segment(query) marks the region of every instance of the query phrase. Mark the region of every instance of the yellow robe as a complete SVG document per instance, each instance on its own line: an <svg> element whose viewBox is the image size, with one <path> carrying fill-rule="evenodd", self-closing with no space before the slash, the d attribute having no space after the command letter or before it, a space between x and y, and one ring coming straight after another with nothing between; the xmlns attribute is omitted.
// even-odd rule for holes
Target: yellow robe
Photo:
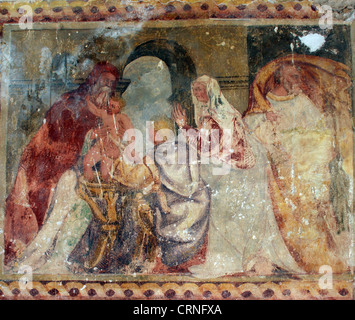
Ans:
<svg viewBox="0 0 355 320"><path fill-rule="evenodd" d="M274 213L284 240L290 252L298 264L307 272L319 272L320 265L330 265L335 273L346 270L346 266L337 255L337 245L335 241L336 223L329 196L330 175L329 164L334 157L333 138L331 127L324 116L306 95L279 97L268 92L267 98L273 110L279 117L277 122L264 121L255 131L256 135L263 141L268 149L272 170L269 174L269 191L273 201Z"/></svg>

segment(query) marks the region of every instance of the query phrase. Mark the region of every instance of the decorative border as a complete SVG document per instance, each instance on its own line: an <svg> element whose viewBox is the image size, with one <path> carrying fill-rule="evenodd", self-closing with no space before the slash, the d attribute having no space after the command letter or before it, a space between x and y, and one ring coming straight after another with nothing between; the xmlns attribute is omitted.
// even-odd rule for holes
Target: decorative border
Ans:
<svg viewBox="0 0 355 320"><path fill-rule="evenodd" d="M149 282L97 281L37 281L29 283L24 289L19 281L0 281L0 300L26 299L31 300L54 300L63 299L86 300L90 299L175 300L255 300L259 299L268 300L291 300L295 299L320 300L350 300L354 299L353 280L334 280L332 289L320 290L317 280L290 280L257 282L224 282L220 281L200 282L185 282L153 281ZM97 0L78 1L68 1L6 2L0 2L0 29L4 23L18 23L23 14L18 13L21 6L30 6L33 11L33 22L39 23L64 22L62 23L98 21L109 22L133 21L206 19L246 19L250 20L261 19L282 19L286 21L295 20L311 20L320 18L319 6L308 1L294 1L273 3L269 1L233 0L220 1L216 0L164 1L143 0L131 1ZM226 90L239 86L247 86L246 79L235 78L222 79Z"/></svg>
<svg viewBox="0 0 355 320"><path fill-rule="evenodd" d="M263 300L338 300L351 300L354 298L352 281L333 281L333 289L320 289L317 281L296 281L253 283L182 283L169 282L160 284L156 283L140 283L122 282L118 283L86 282L35 282L29 283L27 288L21 290L19 282L16 281L12 282L0 282L0 300L17 299L35 300L42 299L48 300L69 299L81 300L94 299L122 299L141 300L145 299L156 300Z"/></svg>
<svg viewBox="0 0 355 320"><path fill-rule="evenodd" d="M167 1L165 4L158 1L141 1L133 2L105 0L73 1L53 1L52 2L40 1L32 3L20 2L13 3L9 2L0 3L0 23L18 23L22 15L19 12L20 7L25 5L31 7L33 11L33 22L40 22L103 21L135 21L158 20L207 19L211 19L215 18L222 19L318 19L320 15L318 6L307 1L296 1L277 3L245 0L243 5L239 3L242 1L232 1L228 0L221 3L210 0L198 0L198 2L180 1Z"/></svg>

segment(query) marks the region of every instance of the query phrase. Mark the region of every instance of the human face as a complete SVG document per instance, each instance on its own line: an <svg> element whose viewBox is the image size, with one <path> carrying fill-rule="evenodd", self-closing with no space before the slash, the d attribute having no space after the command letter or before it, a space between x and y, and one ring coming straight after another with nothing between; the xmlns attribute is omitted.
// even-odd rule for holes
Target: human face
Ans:
<svg viewBox="0 0 355 320"><path fill-rule="evenodd" d="M301 85L302 83L300 71L295 67L293 66L286 66L282 69L281 74L281 83L289 95L290 94L297 94L301 92Z"/></svg>
<svg viewBox="0 0 355 320"><path fill-rule="evenodd" d="M206 87L203 83L197 82L196 81L193 85L192 92L193 90L193 94L199 102L206 103L209 101L208 95L207 92Z"/></svg>
<svg viewBox="0 0 355 320"><path fill-rule="evenodd" d="M99 80L99 84L100 88L108 88L112 91L113 90L113 86L116 80L115 76L113 74L106 72L105 72L101 74Z"/></svg>
<svg viewBox="0 0 355 320"><path fill-rule="evenodd" d="M121 112L122 107L122 103L119 101L111 100L110 102L110 106L107 111L110 114L117 114Z"/></svg>
<svg viewBox="0 0 355 320"><path fill-rule="evenodd" d="M112 74L107 72L103 72L100 76L98 80L94 86L92 90L92 94L96 97L96 102L99 108L107 107L109 103L109 99L114 89L114 84L116 80L115 76Z"/></svg>

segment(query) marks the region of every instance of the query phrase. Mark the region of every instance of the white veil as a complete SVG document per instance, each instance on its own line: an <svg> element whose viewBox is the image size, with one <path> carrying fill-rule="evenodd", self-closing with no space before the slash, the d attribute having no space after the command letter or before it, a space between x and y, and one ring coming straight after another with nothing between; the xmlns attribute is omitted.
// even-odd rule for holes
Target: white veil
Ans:
<svg viewBox="0 0 355 320"><path fill-rule="evenodd" d="M227 175L216 176L210 173L209 169L212 165L201 166L201 177L211 187L211 206L210 221L206 259L203 264L191 266L189 270L195 278L211 278L248 271L260 259L264 259L286 270L299 271L298 267L288 251L279 232L268 193L267 172L269 166L265 149L249 132L244 124L240 114L227 100L222 93L217 81L209 76L204 75L196 79L192 84L192 89L195 83L200 83L204 85L209 99L207 103L199 102L192 92L196 123L199 129L204 128L204 120L207 116L212 118L224 132L228 128L232 136L232 149L238 143L239 139L245 139L250 147L250 151L246 157L245 163L255 163L246 170L235 167Z"/></svg>
<svg viewBox="0 0 355 320"><path fill-rule="evenodd" d="M224 96L216 79L214 79L206 75L203 75L195 80L191 86L192 89L195 83L199 83L203 84L206 88L207 93L209 100L207 103L203 103L197 100L192 91L192 98L194 106L195 118L196 124L200 129L203 125L203 119L207 116L212 117L217 123L221 129L223 129L238 130L238 133L242 133L244 131L234 127L236 121L240 126L244 128L244 126L241 115L227 100Z"/></svg>

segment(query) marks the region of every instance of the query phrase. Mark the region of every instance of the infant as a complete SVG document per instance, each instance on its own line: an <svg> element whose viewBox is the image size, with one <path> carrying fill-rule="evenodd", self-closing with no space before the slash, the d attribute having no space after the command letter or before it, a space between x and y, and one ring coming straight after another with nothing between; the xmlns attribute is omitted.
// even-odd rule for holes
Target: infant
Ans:
<svg viewBox="0 0 355 320"><path fill-rule="evenodd" d="M112 97L110 101L109 108L97 109L97 115L102 119L102 125L94 129L90 138L97 140L94 144L88 151L84 157L83 161L84 171L84 177L89 181L95 181L99 180L105 182L109 182L113 177L115 162L121 155L123 146L122 145L121 140L126 130L134 128L130 119L126 114L120 113L126 102L121 98Z"/></svg>

